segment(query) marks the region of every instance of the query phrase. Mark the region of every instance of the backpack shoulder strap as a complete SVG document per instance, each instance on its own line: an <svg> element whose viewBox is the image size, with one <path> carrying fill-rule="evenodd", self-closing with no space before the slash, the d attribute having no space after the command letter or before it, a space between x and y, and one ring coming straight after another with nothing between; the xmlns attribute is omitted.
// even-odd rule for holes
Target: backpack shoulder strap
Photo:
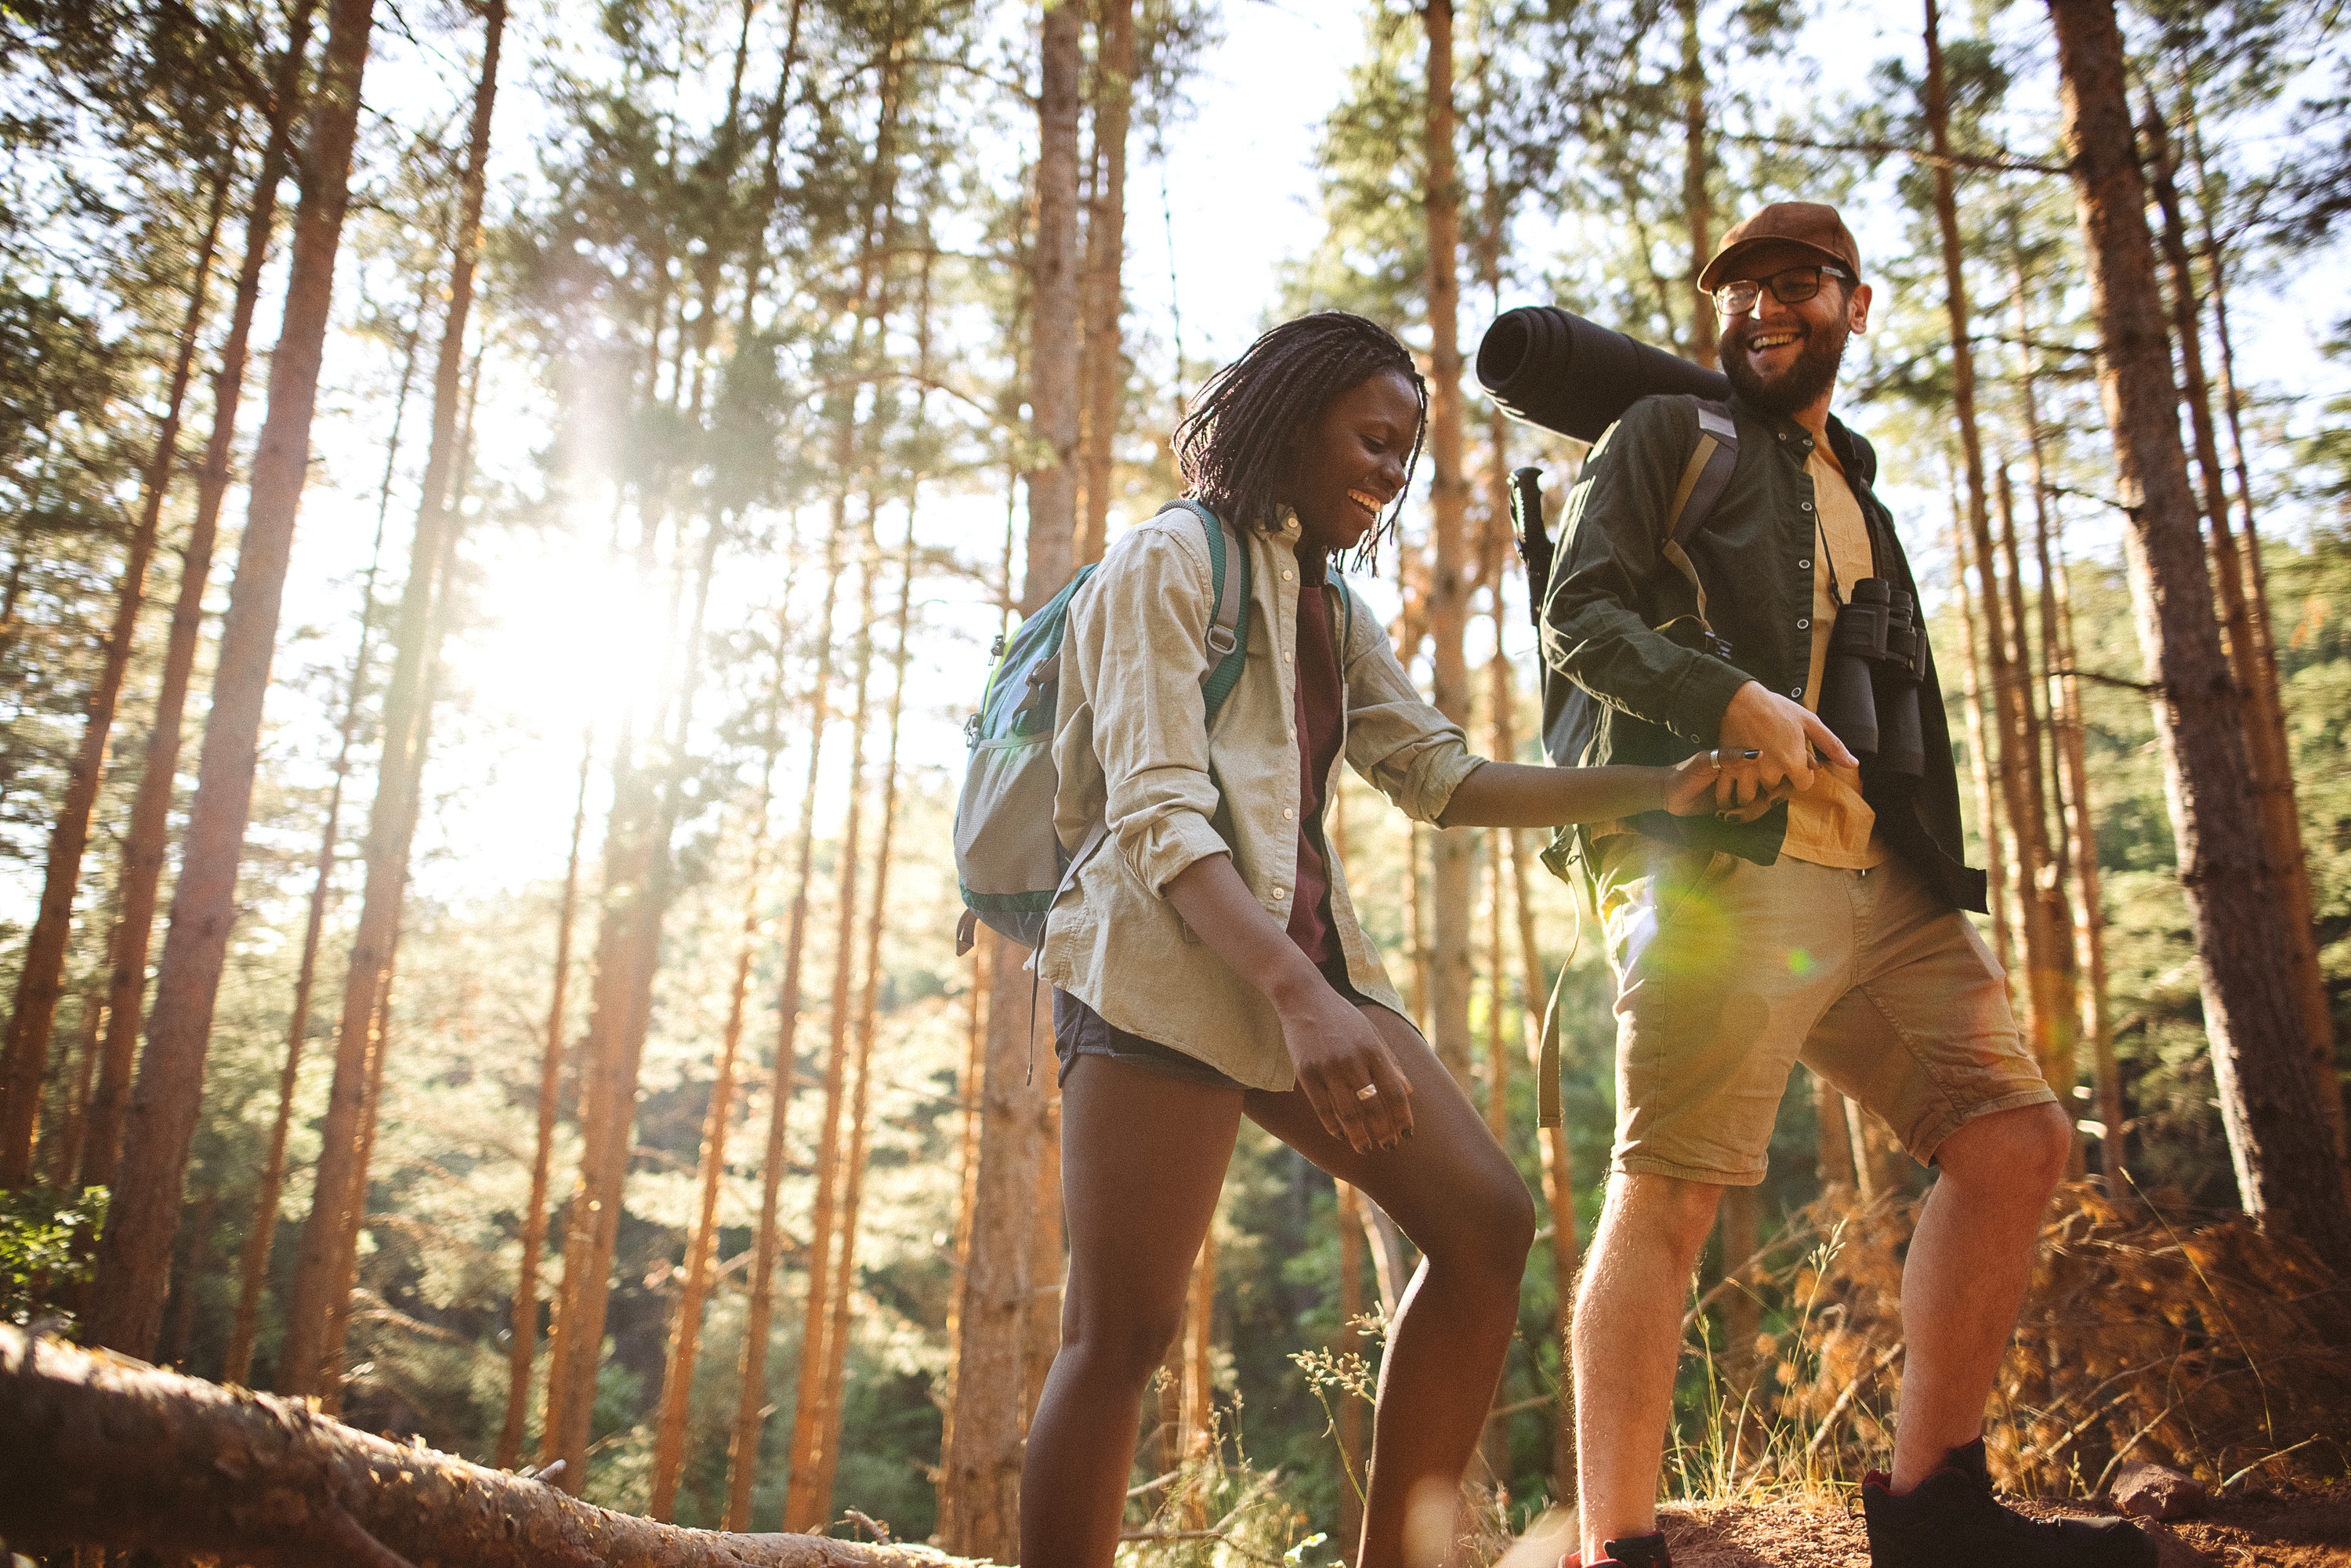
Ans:
<svg viewBox="0 0 2351 1568"><path fill-rule="evenodd" d="M1206 713L1210 725L1239 679L1246 658L1247 621L1249 599L1249 566L1247 547L1229 525L1196 500L1178 497L1165 504L1160 511L1179 508L1192 512L1204 526L1210 559L1215 613L1207 639L1209 649L1220 656L1201 677Z"/></svg>
<svg viewBox="0 0 2351 1568"><path fill-rule="evenodd" d="M1686 578L1696 594L1698 616L1701 628L1707 627L1707 595L1685 545L1702 528L1728 486L1737 461L1739 440L1736 425L1726 402L1692 396L1689 400L1698 413L1699 433L1670 504L1660 554Z"/></svg>

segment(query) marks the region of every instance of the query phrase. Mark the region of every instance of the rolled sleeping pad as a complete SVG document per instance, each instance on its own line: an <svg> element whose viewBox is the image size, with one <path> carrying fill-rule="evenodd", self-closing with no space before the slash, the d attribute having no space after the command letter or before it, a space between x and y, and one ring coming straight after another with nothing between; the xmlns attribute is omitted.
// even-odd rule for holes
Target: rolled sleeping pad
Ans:
<svg viewBox="0 0 2351 1568"><path fill-rule="evenodd" d="M1593 442L1637 400L1650 394L1691 394L1719 401L1730 395L1728 378L1555 307L1528 307L1507 311L1488 329L1478 350L1475 369L1481 385L1510 415L1582 442Z"/></svg>

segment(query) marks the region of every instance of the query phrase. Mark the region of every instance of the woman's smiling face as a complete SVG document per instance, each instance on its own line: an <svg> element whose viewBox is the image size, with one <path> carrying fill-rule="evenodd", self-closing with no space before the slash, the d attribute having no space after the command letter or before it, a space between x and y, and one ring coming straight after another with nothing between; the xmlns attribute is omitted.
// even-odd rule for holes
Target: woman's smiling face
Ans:
<svg viewBox="0 0 2351 1568"><path fill-rule="evenodd" d="M1402 375L1390 371L1372 376L1339 395L1299 440L1287 492L1280 497L1298 512L1303 545L1336 553L1355 548L1378 522L1381 513L1402 487L1423 416L1418 394Z"/></svg>

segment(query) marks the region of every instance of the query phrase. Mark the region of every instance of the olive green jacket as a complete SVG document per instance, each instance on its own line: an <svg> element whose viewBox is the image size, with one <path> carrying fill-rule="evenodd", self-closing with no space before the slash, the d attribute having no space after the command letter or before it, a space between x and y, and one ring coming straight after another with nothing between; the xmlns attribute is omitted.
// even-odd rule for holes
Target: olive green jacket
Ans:
<svg viewBox="0 0 2351 1568"><path fill-rule="evenodd" d="M1802 702L1810 662L1814 562L1821 538L1808 463L1814 438L1795 420L1730 401L1740 442L1729 486L1685 548L1707 592L1706 617L1720 643L1710 648L1697 622L1698 599L1687 579L1660 552L1675 496L1698 437L1698 410L1686 396L1652 396L1637 402L1594 444L1570 498L1541 622L1542 657L1569 682L1553 681L1547 727L1564 701L1592 703L1593 739L1581 762L1667 765L1718 742L1721 718L1734 693L1750 679ZM1959 790L1943 702L1931 655L1921 641L1920 716L1928 762L1925 779L1878 778L1865 765L1864 791L1886 839L1957 907L1985 908L1985 875L1964 865ZM1833 454L1847 476L1869 528L1877 573L1915 598L1917 591L1889 512L1873 490L1877 461L1872 446L1832 416L1827 426ZM1645 833L1770 864L1777 857L1787 827L1784 804L1750 825L1652 813L1634 822Z"/></svg>

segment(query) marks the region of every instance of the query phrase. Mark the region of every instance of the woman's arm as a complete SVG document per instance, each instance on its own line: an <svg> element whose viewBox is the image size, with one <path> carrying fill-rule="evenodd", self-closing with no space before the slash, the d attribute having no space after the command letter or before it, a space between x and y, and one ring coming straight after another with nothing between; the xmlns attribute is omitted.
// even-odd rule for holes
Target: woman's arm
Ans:
<svg viewBox="0 0 2351 1568"><path fill-rule="evenodd" d="M1275 1007L1298 1079L1327 1132L1348 1142L1359 1154L1390 1147L1412 1133L1411 1086L1374 1030L1353 1004L1342 998L1245 884L1228 854L1213 854L1195 861L1165 884L1165 895L1195 934ZM1366 1084L1378 1092L1366 1099L1360 1094Z"/></svg>
<svg viewBox="0 0 2351 1568"><path fill-rule="evenodd" d="M1715 807L1714 787L1720 771L1716 752L1701 751L1674 767L1615 766L1594 768L1557 768L1489 761L1464 779L1453 791L1439 820L1442 827L1536 828L1614 820L1661 810L1687 816Z"/></svg>

